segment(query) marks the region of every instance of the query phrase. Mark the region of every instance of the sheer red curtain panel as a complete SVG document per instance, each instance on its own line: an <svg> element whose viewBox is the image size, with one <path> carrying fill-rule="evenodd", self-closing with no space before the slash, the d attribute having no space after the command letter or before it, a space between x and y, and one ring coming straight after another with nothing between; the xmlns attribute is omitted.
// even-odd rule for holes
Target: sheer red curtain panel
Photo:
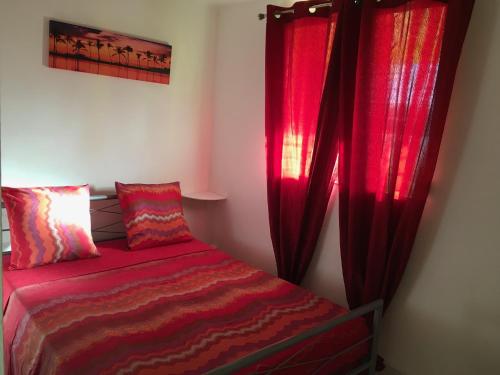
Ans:
<svg viewBox="0 0 500 375"><path fill-rule="evenodd" d="M357 54L345 57L351 65L340 68L349 71L356 67L355 80L345 82L340 92L350 96L346 101L352 100L352 119L341 122L339 166L339 183L340 239L342 263L347 297L351 309L382 297L386 309L394 295L408 262L433 176L459 57L473 6L474 0L452 0L374 1L364 0L359 20L359 33Z"/></svg>

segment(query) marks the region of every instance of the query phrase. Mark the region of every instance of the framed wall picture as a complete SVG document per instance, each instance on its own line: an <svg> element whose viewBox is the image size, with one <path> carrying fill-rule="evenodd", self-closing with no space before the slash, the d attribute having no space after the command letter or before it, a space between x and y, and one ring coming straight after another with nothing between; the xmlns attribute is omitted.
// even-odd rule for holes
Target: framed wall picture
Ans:
<svg viewBox="0 0 500 375"><path fill-rule="evenodd" d="M56 21L49 20L49 66L53 68L77 71L117 77L165 84L169 84L172 52L172 46L166 43L161 43L124 35L113 32Z"/></svg>

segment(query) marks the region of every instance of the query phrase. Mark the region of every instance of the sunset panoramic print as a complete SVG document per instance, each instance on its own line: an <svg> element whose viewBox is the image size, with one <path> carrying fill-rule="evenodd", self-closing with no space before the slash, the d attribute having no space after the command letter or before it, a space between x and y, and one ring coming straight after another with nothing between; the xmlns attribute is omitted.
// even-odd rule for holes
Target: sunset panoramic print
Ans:
<svg viewBox="0 0 500 375"><path fill-rule="evenodd" d="M169 45L127 36L107 31L50 20L49 25L49 66L54 68L84 72L131 79L167 84L170 80L170 71L172 47Z"/></svg>

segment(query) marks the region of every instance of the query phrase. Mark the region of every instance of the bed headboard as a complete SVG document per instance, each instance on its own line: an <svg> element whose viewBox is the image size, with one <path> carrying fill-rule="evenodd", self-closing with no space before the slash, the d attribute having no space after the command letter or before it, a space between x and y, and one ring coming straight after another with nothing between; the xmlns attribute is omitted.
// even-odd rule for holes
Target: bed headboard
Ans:
<svg viewBox="0 0 500 375"><path fill-rule="evenodd" d="M116 195L112 194L113 195L94 195L90 197L90 208L92 235L95 242L125 237L125 229L123 224L121 215L122 215L120 206ZM10 252L10 231L5 209L2 203L1 215L2 225L2 252Z"/></svg>

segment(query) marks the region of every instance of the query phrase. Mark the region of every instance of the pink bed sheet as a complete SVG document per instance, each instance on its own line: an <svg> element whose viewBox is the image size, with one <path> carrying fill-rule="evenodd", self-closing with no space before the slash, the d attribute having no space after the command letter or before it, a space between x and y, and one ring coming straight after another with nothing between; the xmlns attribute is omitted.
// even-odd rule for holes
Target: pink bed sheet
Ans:
<svg viewBox="0 0 500 375"><path fill-rule="evenodd" d="M101 256L96 258L82 259L75 261L62 262L24 270L9 270L10 258L8 254L3 256L3 312L5 310L12 292L19 288L40 283L101 272L124 267L145 262L180 256L196 252L204 251L214 248L211 246L198 240L193 240L175 244L136 251L129 250L127 244L126 239L120 239L97 243L97 246Z"/></svg>

